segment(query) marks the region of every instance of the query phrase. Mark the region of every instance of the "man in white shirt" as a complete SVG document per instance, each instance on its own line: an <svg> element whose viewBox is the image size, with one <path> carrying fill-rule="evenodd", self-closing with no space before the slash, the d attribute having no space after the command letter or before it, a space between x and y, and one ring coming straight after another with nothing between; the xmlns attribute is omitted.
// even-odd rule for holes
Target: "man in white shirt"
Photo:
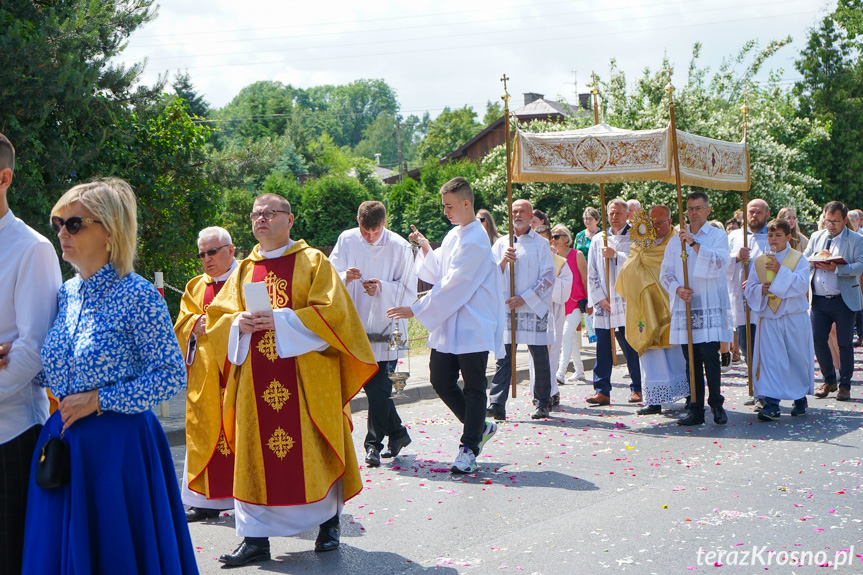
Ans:
<svg viewBox="0 0 863 575"><path fill-rule="evenodd" d="M474 195L467 180L458 176L445 184L440 191L445 214L456 227L447 234L440 248L432 250L428 240L415 228L409 239L420 244L421 250L416 265L418 278L435 286L430 292L410 306L398 306L387 311L388 317L398 319L416 316L429 331L428 346L431 350L429 367L431 383L436 392L463 425L458 454L451 468L451 472L460 474L477 472L476 459L485 444L497 430L494 423L485 421L487 380L486 373L489 351L499 357L503 356L503 302L500 270L492 256L487 233L475 216ZM460 371L464 382L464 390L457 385Z"/></svg>
<svg viewBox="0 0 863 575"><path fill-rule="evenodd" d="M613 289L619 272L630 253L629 227L626 223L627 203L621 198L616 198L607 203L607 211L611 233L608 237L608 246L604 247L603 232L592 239L588 254L588 306L594 309L594 327L597 335L596 348L596 361L593 373L594 395L585 399L588 403L599 406L610 404L612 366L613 362L611 332L615 329L615 337L625 356L631 381L629 403L642 402L641 373L638 354L626 340L626 301ZM608 283L606 283L606 260L609 266Z"/></svg>
<svg viewBox="0 0 863 575"><path fill-rule="evenodd" d="M206 332L206 310L238 265L232 240L228 231L220 227L212 226L199 231L197 256L201 261L205 273L191 279L186 285L174 329L181 347L184 351L187 369L186 432L186 454L181 492L183 503L189 507L186 512L187 521L193 522L216 518L222 510L233 508L232 489L234 456L227 447L222 426L222 401L226 382Z"/></svg>
<svg viewBox="0 0 863 575"><path fill-rule="evenodd" d="M686 302L690 302L696 398L691 398L688 413L677 422L681 425L699 425L704 423L705 376L710 393L708 401L714 416L714 422L721 425L727 423L727 415L723 407L724 398L721 394L720 342L729 342L733 340L732 322L726 272L729 261L729 251L726 231L714 227L708 223L710 211L709 199L706 193L697 190L687 197L688 226L679 232L679 238L685 242L687 257L685 261L681 258L681 241L669 241L660 272L660 282L669 294L672 317L669 338L670 343L680 345L686 359L687 379L690 375L686 310ZM684 288L683 263L687 264L689 287Z"/></svg>
<svg viewBox="0 0 863 575"><path fill-rule="evenodd" d="M15 149L5 135L0 134L0 254L0 298L4 303L0 319L0 573L21 573L27 490L32 456L42 426L48 417L49 403L45 390L38 385L42 370L41 347L57 313L57 293L62 281L56 251L49 241L14 216L8 205L7 192L13 179Z"/></svg>
<svg viewBox="0 0 863 575"><path fill-rule="evenodd" d="M411 304L416 300L416 276L412 273L413 261L409 243L386 228L387 212L384 205L377 201L366 201L359 206L357 217L358 227L341 233L329 258L350 293L367 333L379 367L378 372L363 386L368 399L367 432L364 443L366 452L365 463L371 467L380 467L381 457L396 457L404 447L411 443L411 439L398 414L392 395L392 383L388 375L395 370L398 360L404 353L389 348L389 337L397 322L399 332L407 339L408 329L406 320L394 321L386 317L386 310L404 303ZM388 450L382 454L383 442L388 437Z"/></svg>
<svg viewBox="0 0 863 575"><path fill-rule="evenodd" d="M854 367L853 335L855 314L863 308L859 277L863 270L863 238L847 227L848 208L839 201L828 202L824 209L825 229L814 233L803 255L807 260L815 256L843 258L845 264L823 261L812 264L810 282L812 289L811 319L815 354L825 380L814 395L819 398L824 398L834 391L838 391L836 400L845 401L851 399L850 390ZM835 323L840 360L838 383L835 367L828 343L829 333Z"/></svg>
<svg viewBox="0 0 863 575"><path fill-rule="evenodd" d="M554 259L547 240L535 232L530 225L533 208L528 200L515 200L512 205L512 216L515 247L509 247L509 237L505 235L498 239L492 248L492 253L499 266L503 281L503 296L508 310L504 316L505 323L504 338L507 356L497 361L497 368L491 384L489 406L486 414L498 420L506 420L506 404L511 382L511 354L515 352L513 346L519 343L527 344L535 367L534 399L537 406L531 417L537 419L548 417L551 397L551 372L549 366L549 314L555 277ZM515 294L510 293L509 266L515 266ZM510 310L515 310L516 332L516 341L512 342Z"/></svg>

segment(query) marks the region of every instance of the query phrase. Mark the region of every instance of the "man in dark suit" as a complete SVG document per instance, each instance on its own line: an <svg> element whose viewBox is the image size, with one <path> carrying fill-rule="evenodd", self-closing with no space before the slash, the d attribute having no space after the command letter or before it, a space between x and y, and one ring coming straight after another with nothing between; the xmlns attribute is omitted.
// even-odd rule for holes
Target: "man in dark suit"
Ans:
<svg viewBox="0 0 863 575"><path fill-rule="evenodd" d="M855 314L863 308L863 295L860 288L859 277L863 270L863 237L846 227L848 210L842 202L834 201L824 206L825 229L817 232L813 235L804 253L807 258L818 255L843 258L846 263L818 262L811 264L810 279L812 299L811 317L815 352L825 381L815 393L815 397L824 398L838 389L837 400L846 401L850 399L850 390L854 364L853 338ZM840 359L839 380L837 385L836 371L828 344L829 332L835 323Z"/></svg>

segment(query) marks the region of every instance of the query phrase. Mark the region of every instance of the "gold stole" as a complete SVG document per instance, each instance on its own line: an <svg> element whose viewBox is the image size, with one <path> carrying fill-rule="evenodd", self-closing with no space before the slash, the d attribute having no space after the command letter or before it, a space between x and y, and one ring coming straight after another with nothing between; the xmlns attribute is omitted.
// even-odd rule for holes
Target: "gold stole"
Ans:
<svg viewBox="0 0 863 575"><path fill-rule="evenodd" d="M342 479L344 499L350 499L363 488L351 435L352 426L349 401L377 371L377 364L364 329L346 288L333 267L322 253L299 240L280 257L267 260L260 255L259 246L243 261L207 310L208 333L218 356L225 359L231 323L245 308L243 284L255 281L267 281L273 307L291 307L303 325L330 345L324 351L306 353L295 358L270 360L275 344L264 331L254 334L248 355L242 366L229 366L223 414L228 444L236 455L233 494L236 499L259 505L286 505L311 503L323 499L337 480Z"/></svg>
<svg viewBox="0 0 863 575"><path fill-rule="evenodd" d="M794 272L802 253L789 247L786 255L781 265ZM767 282L767 273L766 264L767 256L764 254L755 259L755 267L759 281L762 284ZM772 294L768 294L768 306L775 314L781 304L782 299Z"/></svg>
<svg viewBox="0 0 863 575"><path fill-rule="evenodd" d="M234 456L228 446L222 426L222 398L224 394L225 383L212 346L206 334L199 334L196 343L195 359L187 369L186 434L187 456L187 479L190 489L211 499L232 497L232 487ZM189 280L181 302L180 311L174 328L184 354L198 317L204 313L225 282L214 282L205 274Z"/></svg>

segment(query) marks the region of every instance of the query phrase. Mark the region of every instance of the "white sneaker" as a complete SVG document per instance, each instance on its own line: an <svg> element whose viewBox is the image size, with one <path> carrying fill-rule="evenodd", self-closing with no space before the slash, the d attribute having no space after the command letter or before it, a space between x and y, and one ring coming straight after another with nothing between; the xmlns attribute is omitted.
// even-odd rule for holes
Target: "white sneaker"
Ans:
<svg viewBox="0 0 863 575"><path fill-rule="evenodd" d="M462 446L458 455L452 465L450 469L452 473L461 474L467 474L476 472L478 468L474 454L468 447Z"/></svg>
<svg viewBox="0 0 863 575"><path fill-rule="evenodd" d="M485 444L493 437L497 430L497 425L493 422L486 421L484 430L483 435L478 447L479 451L478 456L482 451Z"/></svg>
<svg viewBox="0 0 863 575"><path fill-rule="evenodd" d="M568 378L566 382L572 383L583 382L587 382L586 376L583 373L579 375L574 375Z"/></svg>

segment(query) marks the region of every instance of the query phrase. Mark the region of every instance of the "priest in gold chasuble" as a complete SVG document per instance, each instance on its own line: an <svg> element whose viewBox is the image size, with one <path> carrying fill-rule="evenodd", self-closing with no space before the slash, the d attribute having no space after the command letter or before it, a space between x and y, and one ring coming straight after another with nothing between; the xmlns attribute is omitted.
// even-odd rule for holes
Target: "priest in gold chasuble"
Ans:
<svg viewBox="0 0 863 575"><path fill-rule="evenodd" d="M640 415L661 414L661 405L688 396L689 389L686 377L685 360L678 346L669 344L670 313L668 295L659 280L660 269L667 244L676 233L671 220L671 210L660 204L647 211L639 211L630 227L631 246L630 254L619 273L615 287L616 291L626 300L626 340L640 356L643 398L646 406L636 411Z"/></svg>
<svg viewBox="0 0 863 575"><path fill-rule="evenodd" d="M268 537L295 535L317 525L321 527L314 550L321 552L339 548L339 516L344 503L363 488L351 436L352 426L349 403L378 368L364 329L347 290L327 258L302 240L292 241L289 234L293 221L289 202L280 196L265 193L256 199L251 216L254 234L260 243L234 273L207 310L207 327L217 355L230 363L224 402L224 427L228 444L236 455L233 489L237 533L245 539L233 553L222 555L219 560L232 566L270 559ZM265 284L271 310L251 312L246 306L259 309L262 302L251 300L245 284Z"/></svg>
<svg viewBox="0 0 863 575"><path fill-rule="evenodd" d="M181 491L183 503L190 507L186 512L187 520L191 522L218 517L220 510L233 508L232 490L234 456L227 444L222 427L222 399L224 395L225 379L206 331L206 310L237 266L230 234L222 227L207 227L199 233L198 252L205 273L192 279L187 283L174 329L181 347L184 351L188 377L186 411L186 458Z"/></svg>

